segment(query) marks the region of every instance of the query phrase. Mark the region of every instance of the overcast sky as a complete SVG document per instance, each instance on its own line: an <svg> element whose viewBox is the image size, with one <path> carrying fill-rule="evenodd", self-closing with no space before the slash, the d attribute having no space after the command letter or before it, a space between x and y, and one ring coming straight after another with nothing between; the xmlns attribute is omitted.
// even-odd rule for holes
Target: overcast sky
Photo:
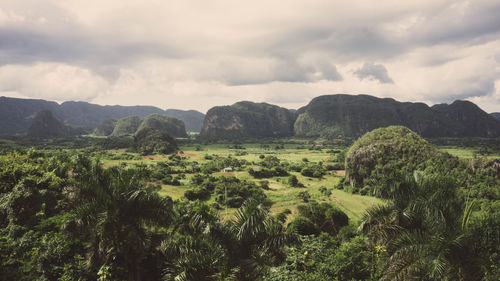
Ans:
<svg viewBox="0 0 500 281"><path fill-rule="evenodd" d="M230 104L242 100L271 103L295 109L308 103L313 97L326 94L367 94L404 101L421 101L430 105L462 99L470 100L488 112L500 111L500 0L450 1L378 1L254 0L250 1L214 0L0 0L0 95L60 101L77 100L101 104L152 105L163 108L196 109L204 112L213 106Z"/></svg>

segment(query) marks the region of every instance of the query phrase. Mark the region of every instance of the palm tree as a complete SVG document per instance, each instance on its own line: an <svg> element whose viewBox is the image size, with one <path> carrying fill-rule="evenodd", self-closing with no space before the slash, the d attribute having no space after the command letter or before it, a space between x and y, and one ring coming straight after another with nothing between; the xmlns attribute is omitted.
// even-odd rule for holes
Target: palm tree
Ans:
<svg viewBox="0 0 500 281"><path fill-rule="evenodd" d="M74 170L74 176L76 180L77 222L84 228L88 241L88 266L94 273L99 269L110 269L113 279L141 280L141 263L146 255L146 249L151 237L151 229L155 227L168 226L172 216L172 201L168 198L161 198L152 187L142 184L140 176L142 172L131 169L126 170L117 168L104 169L100 164L98 158L93 161L80 157Z"/></svg>
<svg viewBox="0 0 500 281"><path fill-rule="evenodd" d="M268 270L270 265L277 264L284 260L283 247L295 238L293 234L287 234L283 225L282 221L270 215L269 210L258 201L250 199L246 201L236 213L233 219L228 221L221 220L216 212L211 212L207 206L201 203L195 203L183 211L184 216L180 216L181 224L174 223L176 234L162 244L162 249L167 257L178 257L167 262L166 279L171 280L258 280Z"/></svg>
<svg viewBox="0 0 500 281"><path fill-rule="evenodd" d="M265 274L271 265L275 265L281 263L285 258L283 251L284 246L294 241L296 237L293 233L287 233L282 221L271 215L268 208L258 200L252 199L248 199L237 211L233 219L225 224L232 236L232 242L229 246L226 242L230 264L233 269L233 275L238 280L256 280Z"/></svg>
<svg viewBox="0 0 500 281"><path fill-rule="evenodd" d="M377 194L383 198L388 199L387 204L370 208L364 216L360 228L368 237L370 242L376 245L386 247L389 256L382 280L406 280L410 279L427 280L475 280L477 276L475 266L471 258L471 251L468 246L465 226L471 211L470 207L466 208L456 194L456 185L453 179L439 176L426 177L419 175L408 177L399 182L386 185L384 190L376 190Z"/></svg>
<svg viewBox="0 0 500 281"><path fill-rule="evenodd" d="M178 215L172 224L168 236L161 244L160 248L165 257L166 263L164 274L164 280L170 280L184 281L191 280L220 280L227 259L227 255L219 240L214 237L223 237L222 232L226 231L216 211L200 201L193 202L180 202L174 206Z"/></svg>

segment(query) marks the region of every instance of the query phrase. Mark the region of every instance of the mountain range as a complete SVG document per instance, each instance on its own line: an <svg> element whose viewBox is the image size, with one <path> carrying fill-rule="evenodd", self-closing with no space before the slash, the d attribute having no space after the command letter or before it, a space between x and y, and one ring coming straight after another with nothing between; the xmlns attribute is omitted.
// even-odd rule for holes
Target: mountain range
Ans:
<svg viewBox="0 0 500 281"><path fill-rule="evenodd" d="M106 120L117 120L122 118L131 116L146 117L152 114L160 114L174 117L183 121L185 124L187 131L199 131L203 122L204 114L200 112L192 110L188 111L176 110L163 110L157 107L151 106L105 106L93 104L85 102L78 102L70 101L59 104L55 102L36 99L25 99L5 97L0 97L0 135L26 134L36 113L43 110L49 110L59 120L65 124L80 127L96 128Z"/></svg>
<svg viewBox="0 0 500 281"><path fill-rule="evenodd" d="M401 102L388 98L379 98L367 95L351 95L339 94L320 96L313 99L305 106L297 110L288 109L271 104L242 101L229 106L217 106L210 109L206 114L192 110L187 111L172 109L164 110L151 106L104 106L82 102L65 102L61 104L52 101L0 97L0 135L26 134L32 124L37 113L41 111L51 111L50 117L46 112L38 117L38 124L56 124L51 117L59 120L66 126L80 127L80 131L93 131L96 135L111 136L133 135L141 125L169 131L175 137L185 137L185 131L200 132L200 137L211 140L253 137L324 137L328 138L351 137L358 137L374 129L394 125L405 126L424 137L500 137L500 113L488 114L471 102L458 100L450 104L440 104L429 106L423 103ZM175 118L161 117L170 116Z"/></svg>
<svg viewBox="0 0 500 281"><path fill-rule="evenodd" d="M500 121L500 112L496 112L494 113L490 113L491 117L492 115L496 120Z"/></svg>
<svg viewBox="0 0 500 281"><path fill-rule="evenodd" d="M294 126L295 135L307 137L339 137L343 136L358 137L374 129L394 125L400 125L405 126L424 137L500 137L500 122L471 102L458 100L450 104L438 104L430 107L423 103L400 102L390 98L379 98L367 95L340 95L328 95L316 97L307 105L297 111L298 116Z"/></svg>
<svg viewBox="0 0 500 281"><path fill-rule="evenodd" d="M430 107L423 103L401 102L388 98L379 98L367 95L352 95L338 94L320 96L315 98L307 105L294 112L277 106L264 103L240 102L230 106L214 107L207 112L202 130L201 137L212 139L243 137L261 137L284 136L337 138L348 137L358 137L374 129L394 125L400 125L405 126L424 137L500 137L500 122L471 102L458 100L450 104L440 104Z"/></svg>

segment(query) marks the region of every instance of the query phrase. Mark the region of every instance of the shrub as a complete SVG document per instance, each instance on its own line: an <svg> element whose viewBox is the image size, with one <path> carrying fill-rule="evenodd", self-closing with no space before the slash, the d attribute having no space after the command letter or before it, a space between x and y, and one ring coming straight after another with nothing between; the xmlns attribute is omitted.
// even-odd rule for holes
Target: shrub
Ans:
<svg viewBox="0 0 500 281"><path fill-rule="evenodd" d="M186 191L184 194L184 195L187 199L191 201L198 200L205 201L210 199L210 192L207 190L203 188L194 188L196 189L191 189Z"/></svg>
<svg viewBox="0 0 500 281"><path fill-rule="evenodd" d="M288 226L287 232L296 232L297 234L304 235L316 235L320 233L320 231L316 225L309 219L303 216L299 216L292 220L292 221Z"/></svg>
<svg viewBox="0 0 500 281"><path fill-rule="evenodd" d="M309 202L309 201L311 197L309 193L307 192L309 191L301 191L303 192L299 192L297 196L300 199L304 202L306 203Z"/></svg>

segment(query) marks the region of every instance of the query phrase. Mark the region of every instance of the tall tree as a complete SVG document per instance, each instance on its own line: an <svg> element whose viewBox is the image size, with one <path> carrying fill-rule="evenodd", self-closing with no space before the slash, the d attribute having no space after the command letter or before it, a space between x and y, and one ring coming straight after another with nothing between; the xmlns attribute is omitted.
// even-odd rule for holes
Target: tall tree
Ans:
<svg viewBox="0 0 500 281"><path fill-rule="evenodd" d="M98 159L93 161L84 157L80 157L74 170L74 174L77 181L76 198L78 205L76 212L79 224L86 230L88 242L88 265L93 272L99 272L100 276L107 276L115 280L143 280L142 271L142 265L147 255L146 250L151 240L151 230L157 227L168 226L172 216L172 202L170 198L163 198L159 196L154 188L143 183L141 178L142 172L135 169L103 168Z"/></svg>
<svg viewBox="0 0 500 281"><path fill-rule="evenodd" d="M175 228L176 235L162 243L162 249L167 257L177 257L167 261L166 278L170 280L257 280L265 274L271 265L280 263L285 257L282 251L285 245L294 239L294 234L287 234L282 221L272 216L267 208L258 201L249 198L237 212L232 220L224 220L206 206L200 203L193 203L184 210L184 215L180 215L180 221Z"/></svg>
<svg viewBox="0 0 500 281"><path fill-rule="evenodd" d="M373 207L366 212L360 227L368 236L371 243L387 250L389 256L382 280L406 280L410 279L429 280L476 280L478 276L471 249L468 248L466 224L470 215L470 208L466 208L466 204L459 199L456 193L457 189L455 181L450 178L439 176L430 176L415 175L415 177L409 177L383 185L376 190L379 196L388 200L386 205Z"/></svg>

